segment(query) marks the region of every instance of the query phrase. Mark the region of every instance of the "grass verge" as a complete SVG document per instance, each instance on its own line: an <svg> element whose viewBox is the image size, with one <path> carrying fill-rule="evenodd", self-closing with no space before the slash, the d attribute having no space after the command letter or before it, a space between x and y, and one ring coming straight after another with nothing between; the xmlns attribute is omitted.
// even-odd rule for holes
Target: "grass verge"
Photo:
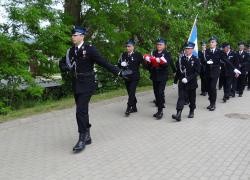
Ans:
<svg viewBox="0 0 250 180"><path fill-rule="evenodd" d="M0 115L0 123L1 123L19 118L23 118L34 115L51 111L63 109L70 108L74 106L74 101L73 97L67 97L57 101L47 101L38 103L33 106L34 107L20 109L18 110L9 112L7 115ZM123 89L113 90L108 92L97 94L92 96L91 101L92 102L96 102L116 97L123 96L127 94L125 88ZM145 91L152 90L152 86L147 86L143 87L139 87L137 88L137 92L141 92Z"/></svg>

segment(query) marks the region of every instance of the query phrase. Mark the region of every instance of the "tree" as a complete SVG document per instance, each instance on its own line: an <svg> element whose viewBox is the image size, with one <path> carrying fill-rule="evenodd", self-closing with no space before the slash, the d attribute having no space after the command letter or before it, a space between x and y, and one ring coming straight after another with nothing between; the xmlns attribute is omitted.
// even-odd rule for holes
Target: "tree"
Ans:
<svg viewBox="0 0 250 180"><path fill-rule="evenodd" d="M225 8L219 15L216 20L223 28L226 32L230 33L231 37L230 40L236 44L236 42L241 41L249 41L250 39L250 30L249 32L250 26L250 18L249 20L250 12L250 1L248 0L239 0L237 1L230 1L230 4L227 6Z"/></svg>
<svg viewBox="0 0 250 180"><path fill-rule="evenodd" d="M30 96L39 98L43 93L43 89L35 83L35 79L29 69L30 61L38 66L38 71L39 75L49 77L56 72L58 72L58 67L54 65L53 61L50 61L48 57L54 56L55 57L60 57L64 55L69 41L69 27L62 23L63 15L62 13L52 8L53 4L51 0L40 1L40 0L21 0L17 1L13 1L6 4L6 9L9 15L8 17L8 21L0 26L0 78L1 82L0 91L0 114L5 112L11 108L8 107L16 108L24 98ZM25 91L21 91L24 84L27 87Z"/></svg>

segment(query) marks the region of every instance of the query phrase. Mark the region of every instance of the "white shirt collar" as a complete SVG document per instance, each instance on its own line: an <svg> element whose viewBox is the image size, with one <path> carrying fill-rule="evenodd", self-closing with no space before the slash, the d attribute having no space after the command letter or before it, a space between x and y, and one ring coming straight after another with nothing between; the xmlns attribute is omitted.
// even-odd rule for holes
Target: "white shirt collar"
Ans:
<svg viewBox="0 0 250 180"><path fill-rule="evenodd" d="M212 52L214 53L216 48L211 48Z"/></svg>
<svg viewBox="0 0 250 180"><path fill-rule="evenodd" d="M228 57L228 54L232 51L230 50L226 53Z"/></svg>
<svg viewBox="0 0 250 180"><path fill-rule="evenodd" d="M185 55L188 59L189 61L190 59L192 56L192 55L189 56Z"/></svg>
<svg viewBox="0 0 250 180"><path fill-rule="evenodd" d="M77 45L78 49L80 49L84 42L85 41L81 42L78 46Z"/></svg>

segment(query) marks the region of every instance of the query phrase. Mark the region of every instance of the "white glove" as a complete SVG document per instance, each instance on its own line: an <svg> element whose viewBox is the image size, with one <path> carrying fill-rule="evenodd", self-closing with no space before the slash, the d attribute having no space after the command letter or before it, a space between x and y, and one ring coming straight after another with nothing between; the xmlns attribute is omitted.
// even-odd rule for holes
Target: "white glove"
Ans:
<svg viewBox="0 0 250 180"><path fill-rule="evenodd" d="M234 69L234 73L237 74L241 74L241 73L238 69Z"/></svg>
<svg viewBox="0 0 250 180"><path fill-rule="evenodd" d="M173 83L172 88L175 89L176 89L177 85L178 84Z"/></svg>
<svg viewBox="0 0 250 180"><path fill-rule="evenodd" d="M148 62L152 62L150 60L150 57L148 56L146 58L145 56L145 60Z"/></svg>
<svg viewBox="0 0 250 180"><path fill-rule="evenodd" d="M159 63L160 63L160 58L156 58L156 62Z"/></svg>
<svg viewBox="0 0 250 180"><path fill-rule="evenodd" d="M210 61L206 61L208 62L206 63L210 65L214 63L213 62L212 60L208 60Z"/></svg>
<svg viewBox="0 0 250 180"><path fill-rule="evenodd" d="M182 81L182 83L186 84L188 82L187 78L183 78Z"/></svg>
<svg viewBox="0 0 250 180"><path fill-rule="evenodd" d="M165 63L167 62L167 61L163 55L160 59L161 60Z"/></svg>
<svg viewBox="0 0 250 180"><path fill-rule="evenodd" d="M121 66L124 67L128 66L127 65L127 64L124 60L122 63L121 61Z"/></svg>

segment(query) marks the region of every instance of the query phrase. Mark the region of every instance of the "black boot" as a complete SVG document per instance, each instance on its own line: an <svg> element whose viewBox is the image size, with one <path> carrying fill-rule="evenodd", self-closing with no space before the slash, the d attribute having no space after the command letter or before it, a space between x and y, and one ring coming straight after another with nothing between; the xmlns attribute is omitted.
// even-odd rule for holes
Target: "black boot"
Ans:
<svg viewBox="0 0 250 180"><path fill-rule="evenodd" d="M133 113L138 111L136 105L133 105L130 110L130 113Z"/></svg>
<svg viewBox="0 0 250 180"><path fill-rule="evenodd" d="M85 145L85 141L87 133L86 132L84 133L80 133L79 135L79 139L77 143L73 148L74 153L75 152L79 152L82 151L85 147L86 143Z"/></svg>
<svg viewBox="0 0 250 180"><path fill-rule="evenodd" d="M130 106L127 106L127 108L125 112L125 116L127 116L127 118L130 114L131 108Z"/></svg>
<svg viewBox="0 0 250 180"><path fill-rule="evenodd" d="M177 110L177 113L172 115L172 118L176 120L177 121L181 121L181 116L182 110Z"/></svg>
<svg viewBox="0 0 250 180"><path fill-rule="evenodd" d="M222 99L225 104L227 100L227 98L226 97L222 97L224 98ZM211 109L211 108L210 107L210 109Z"/></svg>
<svg viewBox="0 0 250 180"><path fill-rule="evenodd" d="M215 104L212 104L211 108L208 110L213 111L217 108L216 107Z"/></svg>
<svg viewBox="0 0 250 180"><path fill-rule="evenodd" d="M212 106L211 102L210 105L206 108L210 110Z"/></svg>
<svg viewBox="0 0 250 180"><path fill-rule="evenodd" d="M159 111L152 116L156 118L156 120L160 120L163 116L163 111L161 110L157 110Z"/></svg>
<svg viewBox="0 0 250 180"><path fill-rule="evenodd" d="M190 110L188 117L189 118L194 118L194 110Z"/></svg>

